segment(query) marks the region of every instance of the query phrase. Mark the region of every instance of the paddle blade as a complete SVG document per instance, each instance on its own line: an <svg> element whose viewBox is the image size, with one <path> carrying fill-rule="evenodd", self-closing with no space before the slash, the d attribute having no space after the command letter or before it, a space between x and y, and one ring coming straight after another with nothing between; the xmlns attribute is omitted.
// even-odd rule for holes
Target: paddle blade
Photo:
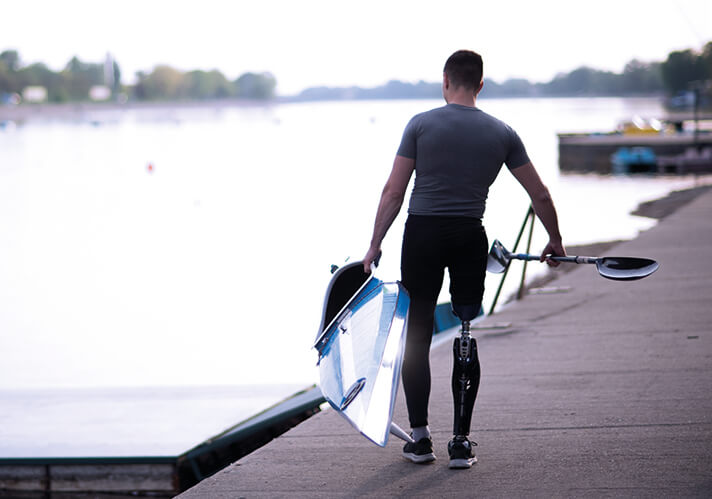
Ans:
<svg viewBox="0 0 712 499"><path fill-rule="evenodd" d="M510 262L509 253L498 240L494 240L488 255L487 267L487 271L494 273L503 273L506 269Z"/></svg>
<svg viewBox="0 0 712 499"><path fill-rule="evenodd" d="M600 275L609 279L618 280L635 280L644 278L655 272L659 268L659 264L653 260L644 258L626 257L605 257L597 260L596 265Z"/></svg>

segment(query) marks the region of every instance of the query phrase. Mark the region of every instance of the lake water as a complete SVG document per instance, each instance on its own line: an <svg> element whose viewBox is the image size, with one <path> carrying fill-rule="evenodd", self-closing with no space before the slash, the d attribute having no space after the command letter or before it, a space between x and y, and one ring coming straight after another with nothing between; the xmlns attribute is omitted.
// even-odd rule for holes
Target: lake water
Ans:
<svg viewBox="0 0 712 499"><path fill-rule="evenodd" d="M119 387L165 387L307 385L316 381L315 352L311 350L332 265L363 257L369 243L376 207L405 124L413 114L442 104L434 100L278 104L264 107L215 107L94 112L60 120L34 120L0 132L0 393L44 393L53 390L98 390ZM639 203L696 183L692 177L606 177L559 174L556 132L608 130L635 114L654 118L663 112L655 99L482 100L479 107L511 124L521 135L533 161L557 202L565 244L632 238L655 222L628 214ZM529 203L522 189L504 169L491 191L485 222L489 235L511 246ZM405 208L384 242L379 278L399 279L399 252ZM544 246L547 236L539 224L534 237L534 253ZM498 281L489 277L486 308Z"/></svg>

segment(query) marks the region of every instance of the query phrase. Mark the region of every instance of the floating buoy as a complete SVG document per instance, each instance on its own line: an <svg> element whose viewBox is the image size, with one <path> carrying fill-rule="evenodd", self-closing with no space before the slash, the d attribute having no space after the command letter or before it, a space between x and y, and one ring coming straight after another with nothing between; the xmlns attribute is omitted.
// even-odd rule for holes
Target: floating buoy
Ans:
<svg viewBox="0 0 712 499"><path fill-rule="evenodd" d="M154 168L152 164L153 163L149 163L147 167L147 170L149 173L153 173L153 170Z"/></svg>

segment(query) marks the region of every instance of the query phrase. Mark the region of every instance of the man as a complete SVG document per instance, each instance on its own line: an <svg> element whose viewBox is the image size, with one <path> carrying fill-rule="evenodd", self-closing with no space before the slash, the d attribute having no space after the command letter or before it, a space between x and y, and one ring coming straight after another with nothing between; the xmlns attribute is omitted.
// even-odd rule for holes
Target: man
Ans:
<svg viewBox="0 0 712 499"><path fill-rule="evenodd" d="M565 255L553 200L529 159L520 138L510 127L476 107L477 96L482 88L482 59L476 52L461 50L451 55L444 67L442 90L446 105L417 115L408 123L378 207L372 239L364 260L366 273L380 252L380 245L401 207L411 175L415 171L415 179L404 233L401 260L401 280L411 298L406 345L402 369L403 385L414 443L405 444L403 456L417 464L435 460L427 419L430 388L429 352L432 334L434 311L446 268L450 276L450 291L453 308L464 324L475 316L482 302L488 247L487 237L481 223L488 191L504 163L529 194L534 210L548 232L549 241L541 255ZM474 359L467 369L467 401L459 405L453 376L453 393L456 407L454 437L447 446L451 468L469 468L476 459L468 436L470 420L479 383L479 364L475 348ZM558 264L548 259L550 265Z"/></svg>

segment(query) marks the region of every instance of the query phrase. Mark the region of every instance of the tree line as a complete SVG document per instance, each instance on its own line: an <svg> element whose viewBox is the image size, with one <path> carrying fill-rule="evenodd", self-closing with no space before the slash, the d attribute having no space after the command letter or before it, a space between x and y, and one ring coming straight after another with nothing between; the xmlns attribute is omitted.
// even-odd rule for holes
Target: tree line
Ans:
<svg viewBox="0 0 712 499"><path fill-rule="evenodd" d="M663 95L671 96L698 88L710 99L712 76L712 42L708 42L700 52L689 49L670 53L665 61L645 63L634 59L627 63L621 73L599 70L584 66L567 73L561 73L547 83L534 83L524 79L510 79L500 83L486 78L481 97L550 97L569 96L573 97ZM441 83L409 83L393 80L382 86L371 88L350 87L342 88L316 87L305 89L297 98L306 100L319 99L378 99L401 98L438 98L441 94Z"/></svg>
<svg viewBox="0 0 712 499"><path fill-rule="evenodd" d="M53 102L88 100L91 87L104 84L107 79L105 72L105 64L90 64L81 62L78 58L74 57L70 60L62 71L56 72L51 70L44 63L35 63L22 67L18 52L13 50L7 50L0 53L0 94L21 94L25 88L35 86L44 87L47 91L47 99ZM109 69L113 82L111 91L119 92L121 74L117 64L113 63Z"/></svg>
<svg viewBox="0 0 712 499"><path fill-rule="evenodd" d="M269 73L245 73L231 81L218 70L208 71L197 70L184 72L165 65L159 65L149 72L138 72L136 84L126 85L121 82L122 75L119 65L109 57L104 63L85 63L74 56L61 71L53 71L41 62L23 66L17 51L7 50L0 53L0 96L5 95L21 94L28 87L37 86L46 88L48 102L89 101L91 87L101 86L108 87L112 97L117 98L122 95L131 100L191 100L236 98L264 100L274 98L277 80Z"/></svg>
<svg viewBox="0 0 712 499"><path fill-rule="evenodd" d="M114 98L123 95L132 100L193 100L235 98L267 100L275 97L276 79L269 73L245 73L234 80L229 80L219 71L181 71L166 65L159 65L149 72L138 72L136 83L132 85L122 85L120 65L109 58L103 63L85 63L74 56L62 70L54 72L41 62L23 66L16 50L6 50L0 54L0 98L4 95L21 94L26 87L36 86L45 87L49 102L88 101L90 89L95 86L107 86ZM584 66L567 73L560 74L547 83L533 83L525 79L510 79L500 83L486 79L482 97L619 96L677 94L694 90L701 95L703 103L712 104L712 42L708 42L700 52L690 49L670 53L664 62L643 62L632 59L620 73L599 70ZM439 98L441 93L441 83L408 83L395 80L374 88L349 87L345 88L315 87L306 89L293 98L299 100L427 98Z"/></svg>
<svg viewBox="0 0 712 499"><path fill-rule="evenodd" d="M260 100L272 99L275 95L276 79L269 73L257 73L249 72L243 74L233 81L228 80L219 70L206 71L198 70L183 72L165 65L161 65L154 68L151 73L137 72L137 81L132 90L134 97L140 100L195 100L236 98Z"/></svg>

